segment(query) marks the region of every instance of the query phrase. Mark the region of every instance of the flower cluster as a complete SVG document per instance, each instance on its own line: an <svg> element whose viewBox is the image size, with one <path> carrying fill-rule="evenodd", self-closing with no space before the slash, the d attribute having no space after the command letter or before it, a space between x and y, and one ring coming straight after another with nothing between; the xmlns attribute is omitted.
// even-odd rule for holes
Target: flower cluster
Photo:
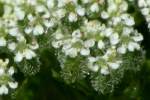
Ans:
<svg viewBox="0 0 150 100"><path fill-rule="evenodd" d="M14 0L13 2L10 0L1 0L4 6L4 8L3 6L4 12L1 18L0 19L0 27L1 25L0 32L0 47L6 47L15 55L14 60L16 62L21 62L24 58L28 60L32 59L32 58L36 57L36 51L39 47L38 41L37 38L40 35L44 34L45 32L48 28L53 26L54 24L50 18L50 14L48 9L46 5L48 1L42 1L46 4L44 6L42 2L39 2L35 0Z"/></svg>
<svg viewBox="0 0 150 100"><path fill-rule="evenodd" d="M12 68L12 66L8 68L7 66L8 66L9 61L7 58L4 62L1 58L0 60L0 95L7 94L8 94L9 91L8 88L15 89L17 88L18 84L18 83L13 80L12 76L14 73L15 71L13 66Z"/></svg>
<svg viewBox="0 0 150 100"><path fill-rule="evenodd" d="M77 70L84 69L82 68L88 69L88 73L99 73L96 75L102 75L106 76L110 75L111 71L119 69L124 62L122 56L126 55L128 52L132 52L137 51L141 49L140 44L144 37L133 27L135 24L134 19L131 15L127 13L128 7L128 3L124 0L12 0L0 0L0 5L1 3L0 9L2 9L2 14L0 11L0 49L6 49L14 60L15 61L11 61L17 65L23 63L25 67L21 69L28 73L32 73L39 71L39 68L35 69L36 67L32 61L39 62L39 50L44 48L44 49L52 46L55 50L62 69L71 70L66 68L66 62L73 63L77 60L81 60L82 61L76 62L77 66ZM7 59L5 63L0 59L0 67L3 67L0 70L0 75L5 77L0 80L5 79L6 75L10 80L11 75L15 72L12 66L8 71L5 65L9 64ZM12 88L16 88L18 83L14 83L7 80L7 81L2 82L2 86L0 88L0 94L7 94L8 92L7 84ZM149 14L148 8L150 3L146 2L139 3L140 7L146 7L142 11L145 16ZM28 71L29 68L33 71ZM145 0L139 0L140 2ZM146 19L149 20L148 16Z"/></svg>
<svg viewBox="0 0 150 100"><path fill-rule="evenodd" d="M148 28L150 29L150 0L138 0L138 6L139 6L142 13L145 17L148 24Z"/></svg>
<svg viewBox="0 0 150 100"><path fill-rule="evenodd" d="M107 6L109 7L105 7L106 2L102 0L90 2L90 0L82 0L82 4L78 4L78 3L71 0L70 4L74 5L72 9L73 9L71 13L69 13L68 17L68 21L67 21L70 25L75 23L77 27L73 29L69 26L65 29L66 26L59 27L53 35L54 36L54 40L52 42L53 47L57 49L62 49L59 52L63 53L64 55L74 59L78 56L80 56L84 57L86 63L88 68L92 71L96 72L100 72L102 74L106 75L110 73L110 70L114 70L119 68L123 62L121 57L128 52L133 52L136 50L140 50L140 45L139 43L143 40L143 36L139 33L133 27L135 23L133 17L131 16L127 13L128 5L124 0L111 0L107 1ZM80 9L76 10L76 9L80 7ZM67 8L63 8L66 10L67 12ZM77 24L80 23L79 27ZM86 5L92 5L90 6L86 7L88 6ZM81 15L82 12L82 17ZM99 20L104 20L102 21Z"/></svg>

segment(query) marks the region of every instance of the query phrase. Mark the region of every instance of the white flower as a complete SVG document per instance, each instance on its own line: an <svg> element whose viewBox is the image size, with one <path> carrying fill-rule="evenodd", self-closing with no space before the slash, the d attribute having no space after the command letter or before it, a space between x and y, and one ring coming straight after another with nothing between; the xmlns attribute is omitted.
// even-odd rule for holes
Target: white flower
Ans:
<svg viewBox="0 0 150 100"><path fill-rule="evenodd" d="M4 69L2 68L0 68L0 76L4 74Z"/></svg>
<svg viewBox="0 0 150 100"><path fill-rule="evenodd" d="M104 19L108 19L109 18L109 14L105 11L102 11L101 13L101 17Z"/></svg>
<svg viewBox="0 0 150 100"><path fill-rule="evenodd" d="M91 5L90 10L93 12L98 12L99 11L99 7L98 3L95 3Z"/></svg>
<svg viewBox="0 0 150 100"><path fill-rule="evenodd" d="M84 43L84 46L87 48L93 47L95 44L95 40L93 39L88 39L90 40L86 40Z"/></svg>
<svg viewBox="0 0 150 100"><path fill-rule="evenodd" d="M51 16L50 12L46 10L42 16L40 17L45 20L45 19L49 19Z"/></svg>
<svg viewBox="0 0 150 100"><path fill-rule="evenodd" d="M83 0L81 1L85 4L90 2L90 0Z"/></svg>
<svg viewBox="0 0 150 100"><path fill-rule="evenodd" d="M16 16L18 19L19 20L23 20L25 16L25 12L19 8L16 8L15 11Z"/></svg>
<svg viewBox="0 0 150 100"><path fill-rule="evenodd" d="M125 19L125 24L128 26L133 26L135 23L133 18L131 16L129 19L129 17Z"/></svg>
<svg viewBox="0 0 150 100"><path fill-rule="evenodd" d="M67 43L63 45L62 50L62 51L66 51L66 50L71 48L71 44L69 43Z"/></svg>
<svg viewBox="0 0 150 100"><path fill-rule="evenodd" d="M54 25L54 21L53 20L47 21L49 20L44 20L43 22L44 24L47 28L55 26Z"/></svg>
<svg viewBox="0 0 150 100"><path fill-rule="evenodd" d="M108 67L104 66L105 67L102 67L100 71L102 73L100 74L106 75L110 74L109 73Z"/></svg>
<svg viewBox="0 0 150 100"><path fill-rule="evenodd" d="M72 22L76 22L77 20L77 15L75 13L71 12L68 17L69 21Z"/></svg>
<svg viewBox="0 0 150 100"><path fill-rule="evenodd" d="M15 89L18 87L18 83L16 82L9 82L8 84L10 88Z"/></svg>
<svg viewBox="0 0 150 100"><path fill-rule="evenodd" d="M125 54L126 52L126 47L127 46L124 45L120 46L117 50L117 52L121 54Z"/></svg>
<svg viewBox="0 0 150 100"><path fill-rule="evenodd" d="M35 18L32 14L28 14L27 16L28 20L32 22Z"/></svg>
<svg viewBox="0 0 150 100"><path fill-rule="evenodd" d="M0 48L2 46L6 46L6 42L5 38L1 37L0 38Z"/></svg>
<svg viewBox="0 0 150 100"><path fill-rule="evenodd" d="M27 0L27 3L31 5L36 5L37 4L36 0Z"/></svg>
<svg viewBox="0 0 150 100"><path fill-rule="evenodd" d="M133 39L135 42L138 42L143 40L143 36L140 34L137 35L139 36L134 36Z"/></svg>
<svg viewBox="0 0 150 100"><path fill-rule="evenodd" d="M105 46L104 42L101 40L99 40L98 43L98 47L99 49L103 49Z"/></svg>
<svg viewBox="0 0 150 100"><path fill-rule="evenodd" d="M103 34L107 37L111 36L111 35L113 32L112 28L106 28L103 33L105 33Z"/></svg>
<svg viewBox="0 0 150 100"><path fill-rule="evenodd" d="M49 8L53 8L55 5L54 0L47 0L47 3L46 3L48 7Z"/></svg>
<svg viewBox="0 0 150 100"><path fill-rule="evenodd" d="M118 69L120 66L120 62L109 62L108 64L110 68L114 69Z"/></svg>
<svg viewBox="0 0 150 100"><path fill-rule="evenodd" d="M12 28L9 30L9 34L12 36L17 36L18 32L19 34L18 28L14 28L16 27Z"/></svg>
<svg viewBox="0 0 150 100"><path fill-rule="evenodd" d="M36 56L36 55L33 51L29 49L25 49L24 54L25 58L29 60Z"/></svg>
<svg viewBox="0 0 150 100"><path fill-rule="evenodd" d="M90 54L90 50L88 49L82 48L80 52L80 54L84 56L88 56Z"/></svg>
<svg viewBox="0 0 150 100"><path fill-rule="evenodd" d="M65 9L61 9L57 10L54 14L54 16L60 19L64 17L65 17L66 11ZM70 17L75 18L76 16L73 12ZM73 20L74 20L74 19L73 18Z"/></svg>
<svg viewBox="0 0 150 100"><path fill-rule="evenodd" d="M17 43L13 42L8 44L8 48L9 50L14 51L16 48L16 44Z"/></svg>
<svg viewBox="0 0 150 100"><path fill-rule="evenodd" d="M110 42L113 46L114 45L118 44L119 40L119 36L118 33L115 33L111 35L110 38Z"/></svg>
<svg viewBox="0 0 150 100"><path fill-rule="evenodd" d="M79 6L76 10L77 14L80 16L84 16L85 14L85 8L83 8Z"/></svg>
<svg viewBox="0 0 150 100"><path fill-rule="evenodd" d="M61 41L52 41L52 45L54 48L58 48L64 43Z"/></svg>
<svg viewBox="0 0 150 100"><path fill-rule="evenodd" d="M149 15L150 11L148 8L144 8L142 9L141 10L142 14L146 16Z"/></svg>
<svg viewBox="0 0 150 100"><path fill-rule="evenodd" d="M128 46L128 50L132 52L136 49L139 50L140 49L140 45L138 43L134 42L129 42Z"/></svg>
<svg viewBox="0 0 150 100"><path fill-rule="evenodd" d="M74 31L73 30L72 37L75 38L81 38L82 35L79 29L78 29Z"/></svg>
<svg viewBox="0 0 150 100"><path fill-rule="evenodd" d="M89 62L92 63L96 62L98 59L95 57L88 57Z"/></svg>
<svg viewBox="0 0 150 100"><path fill-rule="evenodd" d="M36 35L40 35L44 33L44 29L42 25L36 25L34 29L33 30L33 34Z"/></svg>
<svg viewBox="0 0 150 100"><path fill-rule="evenodd" d="M55 34L55 39L59 40L63 38L65 36L60 32L59 32Z"/></svg>
<svg viewBox="0 0 150 100"><path fill-rule="evenodd" d="M33 28L31 27L26 27L24 30L26 34L28 34L32 32Z"/></svg>
<svg viewBox="0 0 150 100"><path fill-rule="evenodd" d="M113 17L112 19L113 25L116 25L121 22L121 18L119 17Z"/></svg>
<svg viewBox="0 0 150 100"><path fill-rule="evenodd" d="M15 72L14 67L10 67L8 71L8 74L12 76L14 73Z"/></svg>
<svg viewBox="0 0 150 100"><path fill-rule="evenodd" d="M17 34L16 39L19 41L17 42L21 42L26 41L26 40L23 34Z"/></svg>
<svg viewBox="0 0 150 100"><path fill-rule="evenodd" d="M138 0L138 3L139 7L146 7L147 5L145 1L146 0Z"/></svg>
<svg viewBox="0 0 150 100"><path fill-rule="evenodd" d="M117 5L113 3L110 1L110 3L108 7L108 12L111 13L116 11L117 9Z"/></svg>
<svg viewBox="0 0 150 100"><path fill-rule="evenodd" d="M6 85L2 85L0 88L0 95L6 94L4 95L8 94L8 87L7 89Z"/></svg>
<svg viewBox="0 0 150 100"><path fill-rule="evenodd" d="M133 30L132 28L124 27L123 30L122 35L127 36L129 36Z"/></svg>
<svg viewBox="0 0 150 100"><path fill-rule="evenodd" d="M99 66L96 64L92 65L94 64L92 64L88 66L91 71L96 72L99 70Z"/></svg>
<svg viewBox="0 0 150 100"><path fill-rule="evenodd" d="M39 48L39 44L38 43L33 41L31 45L29 45L30 49L35 50Z"/></svg>
<svg viewBox="0 0 150 100"><path fill-rule="evenodd" d="M15 62L21 62L23 59L23 53L19 52L17 52L14 58Z"/></svg>
<svg viewBox="0 0 150 100"><path fill-rule="evenodd" d="M75 48L71 48L67 50L66 49L66 53L65 51L66 55L67 55L71 57L72 58L76 57L77 55L77 49Z"/></svg>
<svg viewBox="0 0 150 100"><path fill-rule="evenodd" d="M46 8L42 5L37 5L35 9L37 12L41 13L46 11Z"/></svg>
<svg viewBox="0 0 150 100"><path fill-rule="evenodd" d="M11 14L12 10L13 9L9 6L6 6L5 4L4 9L4 15L7 15Z"/></svg>

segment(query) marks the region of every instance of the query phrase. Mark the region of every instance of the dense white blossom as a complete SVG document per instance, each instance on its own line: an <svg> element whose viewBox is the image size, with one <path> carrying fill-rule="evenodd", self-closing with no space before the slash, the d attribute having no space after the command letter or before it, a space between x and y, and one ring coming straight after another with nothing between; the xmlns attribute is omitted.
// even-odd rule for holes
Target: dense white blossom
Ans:
<svg viewBox="0 0 150 100"><path fill-rule="evenodd" d="M125 54L128 52L132 52L136 50L140 50L140 43L143 39L143 36L134 29L133 26L135 22L133 17L127 13L128 5L126 1L118 0L110 0L106 3L108 3L108 7L104 10L101 11L101 8L102 4L106 1L100 2L93 2L89 0L82 0L83 4L91 4L88 8L84 8L80 6L77 6L76 10L76 14L75 12L69 12L68 18L69 20L68 24L69 23L75 22L78 20L78 16L76 15L83 16L86 14L89 14L89 10L94 14L99 12L100 14L99 16L103 19L108 19L105 24L100 21L96 20L89 20L85 17L83 17L83 21L78 28L68 33L56 32L54 33L54 41L52 41L53 48L60 49L62 48L61 52L62 51L66 57L67 56L74 58L79 56L88 57L86 61L88 68L92 71L96 72L100 69L100 73L104 75L108 75L110 72L110 70L115 70L122 66L122 62L123 62L121 58L119 58L120 56ZM97 52L95 56L93 58L93 52ZM58 28L59 31L62 28ZM112 56L114 60L109 60L112 59ZM88 11L86 10L89 9Z"/></svg>
<svg viewBox="0 0 150 100"><path fill-rule="evenodd" d="M61 67L65 69L65 61L71 59L73 64L75 60L80 60L78 66L82 68L83 66L87 68L92 72L104 75L109 75L113 69L114 71L120 68L124 62L122 56L129 52L133 52L141 49L140 44L144 37L133 27L136 23L133 16L128 13L128 4L126 0L62 0L15 0L14 2L10 0L0 0L0 4L4 5L3 13L0 17L0 49L3 48L7 49L10 54L12 54L14 65L19 64L23 61L29 61L39 56L42 49L48 48L52 46L56 51L56 57L61 55L60 59ZM140 9L142 13L145 17L150 29L150 0L138 0L138 4ZM8 60L4 61L0 59L0 77L6 74L12 79L12 75L16 72L15 71L14 67L7 68ZM0 84L0 95L8 94L9 88L14 89L18 87L18 83L12 80L7 80L7 84Z"/></svg>

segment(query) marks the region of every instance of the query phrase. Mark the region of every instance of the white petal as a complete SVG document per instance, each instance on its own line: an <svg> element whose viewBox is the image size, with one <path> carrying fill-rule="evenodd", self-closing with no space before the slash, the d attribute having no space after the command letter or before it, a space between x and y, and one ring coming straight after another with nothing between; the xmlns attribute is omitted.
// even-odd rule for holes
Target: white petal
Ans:
<svg viewBox="0 0 150 100"><path fill-rule="evenodd" d="M14 68L15 67L10 67L8 71L9 76L10 75L13 75L15 71Z"/></svg>
<svg viewBox="0 0 150 100"><path fill-rule="evenodd" d="M58 47L62 46L63 42L61 41L52 41L52 46L55 48L60 48Z"/></svg>
<svg viewBox="0 0 150 100"><path fill-rule="evenodd" d="M146 0L138 0L138 3L139 7L146 7L147 5L145 1Z"/></svg>
<svg viewBox="0 0 150 100"><path fill-rule="evenodd" d="M79 29L78 29L74 31L73 30L72 37L75 38L80 38L82 35Z"/></svg>
<svg viewBox="0 0 150 100"><path fill-rule="evenodd" d="M81 49L80 54L84 56L88 56L90 54L90 50L88 49L83 49L85 48Z"/></svg>
<svg viewBox="0 0 150 100"><path fill-rule="evenodd" d="M9 82L8 84L10 88L15 89L18 87L18 83L16 82Z"/></svg>
<svg viewBox="0 0 150 100"><path fill-rule="evenodd" d="M26 34L28 34L32 32L33 28L31 27L26 27L24 30Z"/></svg>
<svg viewBox="0 0 150 100"><path fill-rule="evenodd" d="M108 19L109 18L109 14L107 12L103 11L101 14L101 17L104 19Z"/></svg>
<svg viewBox="0 0 150 100"><path fill-rule="evenodd" d="M36 11L40 13L45 11L46 10L45 6L41 5L37 5L35 9Z"/></svg>
<svg viewBox="0 0 150 100"><path fill-rule="evenodd" d="M117 49L117 52L121 54L125 54L126 52L126 46L123 45Z"/></svg>
<svg viewBox="0 0 150 100"><path fill-rule="evenodd" d="M99 70L99 66L95 64L96 65L92 65L88 67L93 71L96 72Z"/></svg>
<svg viewBox="0 0 150 100"><path fill-rule="evenodd" d="M6 94L4 95L8 94L8 88L4 85L3 84L0 88L0 94Z"/></svg>
<svg viewBox="0 0 150 100"><path fill-rule="evenodd" d="M85 14L85 9L84 8L78 7L77 10L76 10L78 15L80 16L84 16Z"/></svg>
<svg viewBox="0 0 150 100"><path fill-rule="evenodd" d="M5 39L2 37L0 37L0 48L2 46L6 46L6 42L7 43Z"/></svg>
<svg viewBox="0 0 150 100"><path fill-rule="evenodd" d="M125 20L125 24L128 26L133 26L135 23L133 18L126 18Z"/></svg>
<svg viewBox="0 0 150 100"><path fill-rule="evenodd" d="M18 28L12 28L9 30L9 34L12 36L17 36L18 32L19 34Z"/></svg>
<svg viewBox="0 0 150 100"><path fill-rule="evenodd" d="M23 59L23 54L19 52L17 52L15 58L14 57L15 62L21 62Z"/></svg>
<svg viewBox="0 0 150 100"><path fill-rule="evenodd" d="M75 48L71 48L67 50L66 50L65 54L71 57L72 58L76 57L77 55L77 49Z"/></svg>
<svg viewBox="0 0 150 100"><path fill-rule="evenodd" d="M98 47L99 49L103 49L105 45L103 41L101 40L99 40L98 43Z"/></svg>
<svg viewBox="0 0 150 100"><path fill-rule="evenodd" d="M113 46L114 45L118 44L119 40L119 35L116 33L115 33L111 35L110 38L110 42Z"/></svg>
<svg viewBox="0 0 150 100"><path fill-rule="evenodd" d="M47 0L47 4L48 8L53 8L55 5L54 0Z"/></svg>
<svg viewBox="0 0 150 100"><path fill-rule="evenodd" d="M71 12L68 17L69 21L72 22L76 22L77 20L77 15L76 14Z"/></svg>
<svg viewBox="0 0 150 100"><path fill-rule="evenodd" d="M99 11L99 7L98 3L95 3L91 5L90 10L93 12L98 12Z"/></svg>
<svg viewBox="0 0 150 100"><path fill-rule="evenodd" d="M36 35L40 35L44 33L44 29L43 26L39 25L36 25L33 31L33 34Z"/></svg>
<svg viewBox="0 0 150 100"><path fill-rule="evenodd" d="M100 74L107 75L109 74L109 71L107 67L102 67L100 72L102 73Z"/></svg>
<svg viewBox="0 0 150 100"><path fill-rule="evenodd" d="M52 21L44 20L43 22L45 26L49 28L49 27L53 27L54 26L54 22L51 20Z"/></svg>
<svg viewBox="0 0 150 100"><path fill-rule="evenodd" d="M119 63L110 63L112 62L108 63L109 67L113 69L117 69L121 66L120 65Z"/></svg>
<svg viewBox="0 0 150 100"><path fill-rule="evenodd" d="M135 42L138 42L143 40L143 36L141 35L137 36L134 36L133 38Z"/></svg>
<svg viewBox="0 0 150 100"><path fill-rule="evenodd" d="M143 15L148 16L150 12L149 8L143 8L141 11Z"/></svg>
<svg viewBox="0 0 150 100"><path fill-rule="evenodd" d="M16 48L16 44L17 43L13 42L8 44L8 48L9 50L14 51Z"/></svg>
<svg viewBox="0 0 150 100"><path fill-rule="evenodd" d="M93 39L88 39L90 40L86 40L84 43L84 46L87 48L93 47L95 44L95 40Z"/></svg>
<svg viewBox="0 0 150 100"><path fill-rule="evenodd" d="M92 63L96 62L97 60L97 58L95 57L88 57L89 62Z"/></svg>
<svg viewBox="0 0 150 100"><path fill-rule="evenodd" d="M24 53L24 54L27 60L28 58L29 60L36 56L36 55L32 50L28 49L26 49Z"/></svg>
<svg viewBox="0 0 150 100"><path fill-rule="evenodd" d="M19 8L17 9L15 9L15 13L17 18L19 19L17 20L23 20L25 16L25 12Z"/></svg>
<svg viewBox="0 0 150 100"><path fill-rule="evenodd" d="M4 74L4 69L2 68L0 68L0 76Z"/></svg>
<svg viewBox="0 0 150 100"><path fill-rule="evenodd" d="M128 46L128 50L132 52L136 49L139 50L140 49L140 45L138 43L134 42L129 42Z"/></svg>

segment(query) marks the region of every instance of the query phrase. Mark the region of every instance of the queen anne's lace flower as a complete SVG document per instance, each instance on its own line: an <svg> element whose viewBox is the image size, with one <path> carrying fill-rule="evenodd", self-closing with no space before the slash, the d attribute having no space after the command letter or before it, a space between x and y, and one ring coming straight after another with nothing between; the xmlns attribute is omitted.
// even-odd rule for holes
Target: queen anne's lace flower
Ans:
<svg viewBox="0 0 150 100"><path fill-rule="evenodd" d="M15 1L7 0L0 0L0 2L5 7L1 7L4 9L3 13L0 17L0 49L3 48L7 49L9 53L13 54L14 61L11 62L19 63L31 60L38 57L38 53L41 49L50 47L52 47L48 45L50 44L55 48L62 69L66 69L65 63L71 59L72 63L77 60L81 60L74 66L80 69L87 68L89 72L98 73L97 75L102 75L106 76L111 74L111 72L116 70L120 68L124 62L122 56L129 52L133 52L136 50L140 50L140 43L143 39L143 36L133 27L135 23L134 19L131 15L127 13L128 5L125 0L13 0ZM142 12L146 17L147 21L150 22L149 14L150 12L149 10L150 4L149 0L139 0L139 6ZM18 84L12 81L7 81L6 83L2 83L0 89L0 94L8 94L8 89L7 85L12 89L16 88ZM13 66L8 70L2 66L8 65L0 59L0 64L2 64L0 70L0 77L7 73L9 78L13 75L14 71ZM75 65L71 64L69 65Z"/></svg>
<svg viewBox="0 0 150 100"><path fill-rule="evenodd" d="M104 10L101 11L101 9L106 2L104 1L100 3L96 2L92 2L87 0L81 0L83 1L83 5L89 4L92 5L88 8L84 8L81 5L80 8L82 7L81 12L83 13L82 9L84 9L84 14L91 15L99 12L100 14L99 15L102 19L106 20L106 24L96 19L90 21L87 17L83 17L80 25L77 30L70 31L66 29L66 30L65 34L62 28L58 28L59 32L60 33L56 32L55 31L54 36L61 35L59 36L62 38L58 38L54 37L54 41L52 43L53 47L57 49L61 49L65 56L67 56L75 58L79 56L87 57L84 59L88 59L88 57L92 57L94 55L95 58L90 58L90 60L85 60L89 69L92 71L96 72L100 72L102 74L107 75L109 74L111 70L115 70L119 68L123 62L120 56L125 54L128 52L132 52L140 49L140 44L139 44L143 39L142 35L132 28L135 23L133 17L126 13L128 6L127 2L122 0L109 0L107 1L108 7ZM75 12L70 12L68 16L69 16L69 21L68 23L77 21L78 17ZM80 17L79 11L76 12L78 13ZM78 6L77 9L79 10ZM97 60L94 59L96 58Z"/></svg>

